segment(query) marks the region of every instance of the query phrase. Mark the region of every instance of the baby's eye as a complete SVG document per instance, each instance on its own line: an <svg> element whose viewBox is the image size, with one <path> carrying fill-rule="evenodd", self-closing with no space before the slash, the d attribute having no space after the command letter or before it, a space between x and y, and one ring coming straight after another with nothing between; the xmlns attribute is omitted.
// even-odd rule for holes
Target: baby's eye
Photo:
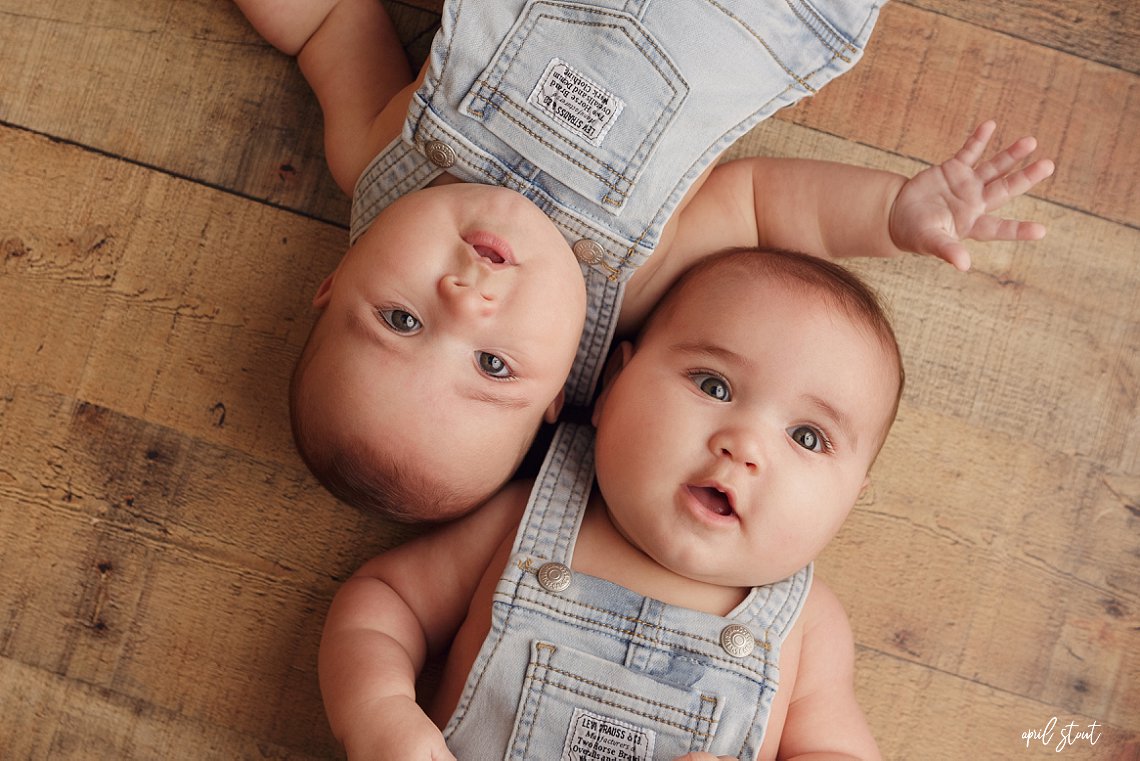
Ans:
<svg viewBox="0 0 1140 761"><path fill-rule="evenodd" d="M816 452L821 452L828 448L827 440L820 431L810 426L802 425L791 428L788 432L791 438L802 447L808 450Z"/></svg>
<svg viewBox="0 0 1140 761"><path fill-rule="evenodd" d="M510 378L514 376L509 365L500 357L489 352L477 351L476 358L479 368L484 374L494 378Z"/></svg>
<svg viewBox="0 0 1140 761"><path fill-rule="evenodd" d="M402 334L411 334L417 332L422 328L422 324L420 320L408 311L397 308L379 310L380 316L389 327L396 332Z"/></svg>
<svg viewBox="0 0 1140 761"><path fill-rule="evenodd" d="M690 373L690 376L701 392L719 401L731 401L731 393L727 381L720 377L709 373L700 372Z"/></svg>

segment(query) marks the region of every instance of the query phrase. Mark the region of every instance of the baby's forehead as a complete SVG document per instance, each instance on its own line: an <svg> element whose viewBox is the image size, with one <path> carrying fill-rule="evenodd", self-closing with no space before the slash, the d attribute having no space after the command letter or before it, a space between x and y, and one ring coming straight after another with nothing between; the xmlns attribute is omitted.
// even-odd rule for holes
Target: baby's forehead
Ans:
<svg viewBox="0 0 1140 761"><path fill-rule="evenodd" d="M684 320L687 327L703 324L747 323L761 318L791 324L801 317L805 318L822 313L829 314L835 330L855 329L870 339L868 346L877 347L875 361L882 360L900 367L901 359L893 330L875 294L856 277L828 263L821 267L815 263L768 261L761 256L755 261L739 256L715 259L706 266L699 267L672 287L647 322L644 333L654 332L654 326L663 327L666 332L676 325L675 319ZM775 314L761 314L772 301L778 299L785 307Z"/></svg>

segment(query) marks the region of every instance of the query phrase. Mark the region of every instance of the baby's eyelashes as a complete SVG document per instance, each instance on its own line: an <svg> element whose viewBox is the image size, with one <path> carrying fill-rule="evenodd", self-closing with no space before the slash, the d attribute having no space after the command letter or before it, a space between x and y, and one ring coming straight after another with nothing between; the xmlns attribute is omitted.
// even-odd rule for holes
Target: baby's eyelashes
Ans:
<svg viewBox="0 0 1140 761"><path fill-rule="evenodd" d="M475 351L476 362L481 372L486 376L497 379L509 379L514 377L514 373L509 365L503 358L489 352L481 351Z"/></svg>
<svg viewBox="0 0 1140 761"><path fill-rule="evenodd" d="M422 327L422 323L416 316L405 310L400 308L388 308L376 310L387 326L397 333L404 334L411 334L419 331Z"/></svg>
<svg viewBox="0 0 1140 761"><path fill-rule="evenodd" d="M788 429L789 436L800 446L810 451L822 453L835 451L830 440L822 430L810 425L799 425Z"/></svg>

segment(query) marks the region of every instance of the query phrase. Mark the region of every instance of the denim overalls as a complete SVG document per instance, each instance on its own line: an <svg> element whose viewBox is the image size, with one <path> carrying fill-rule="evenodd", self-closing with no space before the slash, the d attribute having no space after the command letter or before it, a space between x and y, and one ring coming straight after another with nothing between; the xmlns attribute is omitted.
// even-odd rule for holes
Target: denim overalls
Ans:
<svg viewBox="0 0 1140 761"><path fill-rule="evenodd" d="M361 176L354 192L351 238L355 242L384 206L402 195L423 187L445 170L464 181L512 187L539 206L562 231L584 269L589 297L586 326L566 389L568 404L587 405L612 337L625 280L652 253L669 218L695 179L729 146L756 123L823 86L858 61L884 0L586 0L447 0L423 85L414 95L402 135L375 158Z"/></svg>
<svg viewBox="0 0 1140 761"><path fill-rule="evenodd" d="M461 760L599 761L669 759L697 750L751 760L760 748L779 677L779 648L806 600L812 573L810 565L783 581L756 589L726 618L671 606L598 578L569 570L576 538L593 482L593 427L564 424L557 431L515 539L514 549L493 596L491 629L473 665L457 707L444 731L450 750Z"/></svg>

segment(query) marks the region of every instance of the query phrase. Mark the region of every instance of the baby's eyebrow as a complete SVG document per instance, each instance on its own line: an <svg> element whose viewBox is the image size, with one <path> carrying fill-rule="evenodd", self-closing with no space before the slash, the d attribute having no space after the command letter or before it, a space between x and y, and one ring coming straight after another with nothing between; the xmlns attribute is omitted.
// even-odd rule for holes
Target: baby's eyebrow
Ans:
<svg viewBox="0 0 1140 761"><path fill-rule="evenodd" d="M752 367L752 363L748 358L729 349L718 345L700 342L683 342L672 345L671 350L679 352L705 356L746 368Z"/></svg>
<svg viewBox="0 0 1140 761"><path fill-rule="evenodd" d="M819 396L808 394L803 397L806 403L819 409L822 414L830 418L843 436L850 442L850 448L856 451L858 442L857 430L848 415Z"/></svg>

